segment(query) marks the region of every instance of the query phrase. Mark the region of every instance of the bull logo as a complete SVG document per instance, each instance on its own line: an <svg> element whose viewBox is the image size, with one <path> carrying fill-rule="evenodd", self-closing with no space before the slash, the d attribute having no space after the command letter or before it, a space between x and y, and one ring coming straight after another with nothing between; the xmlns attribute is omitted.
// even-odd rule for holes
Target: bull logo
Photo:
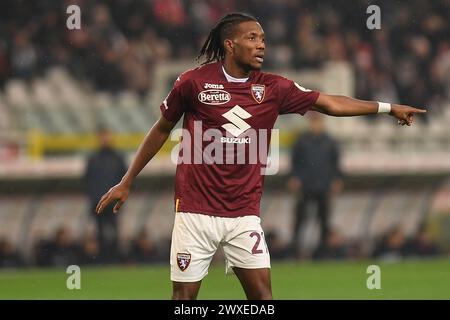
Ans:
<svg viewBox="0 0 450 320"><path fill-rule="evenodd" d="M191 254L185 253L177 253L177 264L181 271L185 271L188 267L190 263L191 259Z"/></svg>
<svg viewBox="0 0 450 320"><path fill-rule="evenodd" d="M251 90L252 95L256 102L260 103L264 100L265 92L265 85L253 84L252 83Z"/></svg>

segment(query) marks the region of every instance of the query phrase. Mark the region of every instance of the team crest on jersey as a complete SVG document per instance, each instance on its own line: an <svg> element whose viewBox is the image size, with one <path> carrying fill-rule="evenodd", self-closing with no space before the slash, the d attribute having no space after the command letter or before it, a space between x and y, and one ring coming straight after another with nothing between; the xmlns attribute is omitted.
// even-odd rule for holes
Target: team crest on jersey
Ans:
<svg viewBox="0 0 450 320"><path fill-rule="evenodd" d="M251 89L251 91L252 95L256 102L260 103L264 100L265 92L265 85L256 84L252 84Z"/></svg>
<svg viewBox="0 0 450 320"><path fill-rule="evenodd" d="M191 254L185 253L177 253L177 264L181 271L185 271L188 267L190 263L191 259Z"/></svg>

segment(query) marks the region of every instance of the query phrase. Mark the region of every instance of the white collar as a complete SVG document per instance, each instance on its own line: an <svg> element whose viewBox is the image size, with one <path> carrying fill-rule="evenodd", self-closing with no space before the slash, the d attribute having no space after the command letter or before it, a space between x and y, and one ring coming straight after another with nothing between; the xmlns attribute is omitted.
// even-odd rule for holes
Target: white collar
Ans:
<svg viewBox="0 0 450 320"><path fill-rule="evenodd" d="M222 64L222 69L225 76L228 82L236 82L241 83L246 82L249 78L250 77L244 78L236 78L232 76L227 73Z"/></svg>

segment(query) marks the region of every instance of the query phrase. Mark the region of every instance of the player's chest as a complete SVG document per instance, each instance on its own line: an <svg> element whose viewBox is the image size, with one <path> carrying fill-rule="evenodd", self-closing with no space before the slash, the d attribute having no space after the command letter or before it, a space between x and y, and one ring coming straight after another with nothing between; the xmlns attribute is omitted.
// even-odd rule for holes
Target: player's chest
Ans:
<svg viewBox="0 0 450 320"><path fill-rule="evenodd" d="M256 83L250 84L218 83L210 83L199 81L194 84L190 103L194 117L198 120L202 120L214 124L222 124L233 119L237 121L244 120L253 127L264 127L269 126L275 121L278 114L278 107L276 103L276 93L274 87Z"/></svg>

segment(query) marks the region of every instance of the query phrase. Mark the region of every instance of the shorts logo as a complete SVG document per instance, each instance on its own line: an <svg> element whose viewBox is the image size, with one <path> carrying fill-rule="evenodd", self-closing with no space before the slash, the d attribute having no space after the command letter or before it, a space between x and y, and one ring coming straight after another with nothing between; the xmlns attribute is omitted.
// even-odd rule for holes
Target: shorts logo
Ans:
<svg viewBox="0 0 450 320"><path fill-rule="evenodd" d="M227 91L216 89L207 89L209 90L204 90L199 93L198 96L198 100L203 103L205 104L212 105L219 105L224 104L230 101L231 99L231 95Z"/></svg>
<svg viewBox="0 0 450 320"><path fill-rule="evenodd" d="M265 92L265 85L253 84L252 83L251 90L252 95L256 102L260 103L264 100Z"/></svg>
<svg viewBox="0 0 450 320"><path fill-rule="evenodd" d="M177 264L181 271L185 271L188 267L190 263L191 259L191 254L185 253L177 253Z"/></svg>

